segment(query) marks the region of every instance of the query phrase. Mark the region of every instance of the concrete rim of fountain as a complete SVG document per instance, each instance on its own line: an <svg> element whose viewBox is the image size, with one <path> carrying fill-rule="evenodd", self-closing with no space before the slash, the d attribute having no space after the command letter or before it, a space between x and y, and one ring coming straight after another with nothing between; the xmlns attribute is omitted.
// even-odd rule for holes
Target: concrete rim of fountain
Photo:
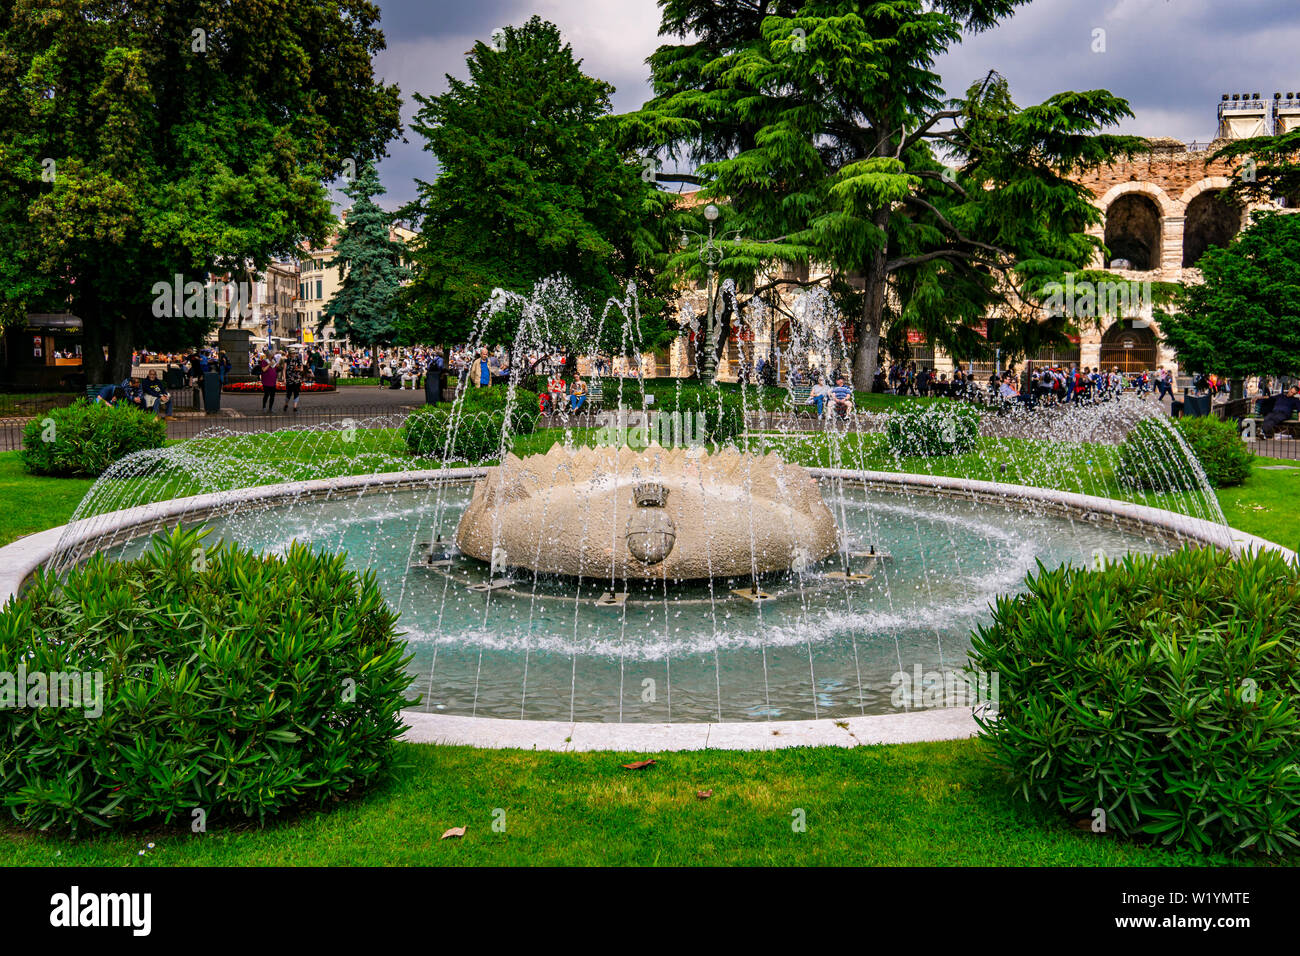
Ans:
<svg viewBox="0 0 1300 956"><path fill-rule="evenodd" d="M704 749L767 750L798 746L852 746L966 739L979 732L971 708L946 708L847 718L782 721L663 723L612 723L526 720L403 712L407 728L401 739L413 742L556 751L632 751L659 752ZM395 472L282 483L157 502L76 521L30 535L0 549L0 601L16 596L30 576L57 554L60 547L83 544L111 531L136 530L145 535L178 519L196 520L247 502L334 495L350 491L363 495L367 490L477 480L489 472L486 467ZM1029 502L1044 509L1156 532L1184 540L1229 549L1235 554L1256 550L1272 550L1295 563L1296 553L1264 539L1219 524L1144 505L1029 486L926 475L809 468L814 478L853 481L873 490L918 492L1022 507Z"/></svg>

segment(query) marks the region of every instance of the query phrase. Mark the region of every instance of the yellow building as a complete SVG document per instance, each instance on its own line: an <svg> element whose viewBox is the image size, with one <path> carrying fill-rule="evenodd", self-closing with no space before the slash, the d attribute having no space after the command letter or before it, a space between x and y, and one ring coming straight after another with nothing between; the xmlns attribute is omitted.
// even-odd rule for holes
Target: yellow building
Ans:
<svg viewBox="0 0 1300 956"><path fill-rule="evenodd" d="M335 248L339 233L346 219L346 210L340 218L339 225L330 235L323 246L315 247L306 244L300 249L299 258L301 264L298 295L294 303L298 317L299 340L308 344L319 344L328 349L343 346L347 342L336 333L333 320L326 316L326 307L341 286L345 271L330 265L336 253ZM390 226L390 239L409 244L416 236L415 232L401 225Z"/></svg>

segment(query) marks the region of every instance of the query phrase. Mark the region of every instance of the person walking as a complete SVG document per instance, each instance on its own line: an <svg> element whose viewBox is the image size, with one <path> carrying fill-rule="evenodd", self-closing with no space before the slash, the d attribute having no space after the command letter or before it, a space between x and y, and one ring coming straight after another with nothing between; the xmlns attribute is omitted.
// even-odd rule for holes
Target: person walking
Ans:
<svg viewBox="0 0 1300 956"><path fill-rule="evenodd" d="M439 404L442 400L442 376L446 365L441 348L437 348L432 353L425 367L425 388L426 404L431 405Z"/></svg>
<svg viewBox="0 0 1300 956"><path fill-rule="evenodd" d="M274 412L275 399L278 374L277 363L273 363L267 355L263 354L258 364L260 378L262 385L262 411Z"/></svg>
<svg viewBox="0 0 1300 956"><path fill-rule="evenodd" d="M288 413L290 400L292 400L293 412L298 413L299 400L304 372L303 362L297 353L290 353L286 360L281 364L281 372L285 387L285 400L283 412Z"/></svg>

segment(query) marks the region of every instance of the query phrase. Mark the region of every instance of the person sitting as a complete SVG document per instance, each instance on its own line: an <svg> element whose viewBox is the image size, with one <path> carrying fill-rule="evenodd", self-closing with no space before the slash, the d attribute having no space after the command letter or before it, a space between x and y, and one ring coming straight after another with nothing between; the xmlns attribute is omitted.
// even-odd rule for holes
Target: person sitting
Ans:
<svg viewBox="0 0 1300 956"><path fill-rule="evenodd" d="M551 400L551 406L553 413L557 413L566 406L567 386L562 376L558 372L551 376L548 382L548 390Z"/></svg>
<svg viewBox="0 0 1300 956"><path fill-rule="evenodd" d="M846 419L852 410L853 404L853 391L845 382L842 377L837 377L835 386L832 390L832 397L836 415L841 419Z"/></svg>
<svg viewBox="0 0 1300 956"><path fill-rule="evenodd" d="M586 401L588 392L585 382L581 379L577 379L573 384L569 397L570 411L576 413L582 408Z"/></svg>
<svg viewBox="0 0 1300 956"><path fill-rule="evenodd" d="M1006 405L1021 404L1028 407L1031 396L1022 396L1016 386L1013 374L1009 372L1004 375L998 394L1001 400Z"/></svg>
<svg viewBox="0 0 1300 956"><path fill-rule="evenodd" d="M107 385L100 389L95 400L95 404L103 403L111 405L115 405L124 400L126 396L125 389L120 385Z"/></svg>
<svg viewBox="0 0 1300 956"><path fill-rule="evenodd" d="M812 389L807 403L815 406L816 413L819 418L824 417L828 403L833 399L833 389L823 380L819 378L817 382Z"/></svg>
<svg viewBox="0 0 1300 956"><path fill-rule="evenodd" d="M401 369L401 388L405 391L408 387L408 382L411 390L415 390L418 377L414 367L410 359L404 360Z"/></svg>
<svg viewBox="0 0 1300 956"><path fill-rule="evenodd" d="M1293 386L1285 393L1277 397L1270 412L1262 419L1260 428L1265 438L1272 438L1278 426L1289 419L1300 410L1300 386Z"/></svg>
<svg viewBox="0 0 1300 956"><path fill-rule="evenodd" d="M156 371L150 370L141 387L145 408L161 413L168 420L174 420L172 413L172 400L163 383L158 379Z"/></svg>

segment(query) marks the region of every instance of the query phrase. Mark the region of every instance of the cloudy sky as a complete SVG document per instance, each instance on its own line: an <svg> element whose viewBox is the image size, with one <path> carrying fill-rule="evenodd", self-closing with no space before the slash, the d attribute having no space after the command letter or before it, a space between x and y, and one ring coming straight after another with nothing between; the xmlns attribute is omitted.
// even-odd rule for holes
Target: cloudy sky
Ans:
<svg viewBox="0 0 1300 956"><path fill-rule="evenodd" d="M998 29L968 39L937 64L949 93L957 94L992 68L1007 76L1018 103L1027 106L1061 90L1106 88L1129 101L1136 116L1122 131L1205 141L1216 133L1215 109L1222 93L1258 92L1267 97L1300 88L1300 18L1295 0L1034 0ZM662 41L658 36L659 10L653 0L378 0L389 48L376 59L377 74L402 88L404 122L408 125L415 106L411 93L437 94L446 90L445 74L465 78L465 55L475 40L489 38L498 27L523 24L534 12L557 24L572 44L586 71L616 86L615 110L635 110L649 95L647 57ZM414 178L433 178L433 158L422 151L420 137L407 133L408 142L394 141L380 171L388 193L383 202L390 209L415 197ZM1104 44L1097 43L1097 30L1104 30Z"/></svg>

